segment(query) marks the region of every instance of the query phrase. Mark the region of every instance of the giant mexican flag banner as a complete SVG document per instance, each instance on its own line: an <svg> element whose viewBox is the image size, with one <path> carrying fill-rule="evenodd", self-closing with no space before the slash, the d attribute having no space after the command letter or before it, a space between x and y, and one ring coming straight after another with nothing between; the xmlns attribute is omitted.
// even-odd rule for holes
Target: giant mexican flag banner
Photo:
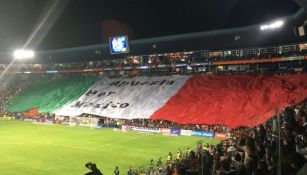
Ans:
<svg viewBox="0 0 307 175"><path fill-rule="evenodd" d="M181 124L214 124L225 125L231 127L245 126L250 127L261 124L275 115L276 109L283 110L285 107L292 106L306 99L307 95L307 74L299 74L295 75L280 76L264 75L233 75L229 76L207 75L183 76L142 77L113 79L105 78L94 85L84 94L80 98L57 111L55 115L70 116L78 116L84 113L114 118L131 119L143 118L147 119L172 121Z"/></svg>

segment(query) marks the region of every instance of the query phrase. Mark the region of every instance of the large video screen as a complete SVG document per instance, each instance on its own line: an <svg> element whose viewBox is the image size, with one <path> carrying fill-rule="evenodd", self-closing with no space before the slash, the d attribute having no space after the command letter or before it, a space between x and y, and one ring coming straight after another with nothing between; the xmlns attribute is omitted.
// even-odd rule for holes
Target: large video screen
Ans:
<svg viewBox="0 0 307 175"><path fill-rule="evenodd" d="M111 54L117 54L124 53L128 53L129 51L128 37L126 36L117 36L115 37L110 37L109 40L110 50Z"/></svg>

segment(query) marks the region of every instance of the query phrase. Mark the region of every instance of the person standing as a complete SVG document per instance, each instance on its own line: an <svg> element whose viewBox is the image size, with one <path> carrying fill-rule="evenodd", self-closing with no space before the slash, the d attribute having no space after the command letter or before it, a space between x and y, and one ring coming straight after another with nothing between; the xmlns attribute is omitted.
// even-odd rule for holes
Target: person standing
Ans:
<svg viewBox="0 0 307 175"><path fill-rule="evenodd" d="M129 167L129 169L127 173L127 175L133 175L133 171L131 167Z"/></svg>
<svg viewBox="0 0 307 175"><path fill-rule="evenodd" d="M191 151L189 147L186 152L186 157L188 157L189 156Z"/></svg>
<svg viewBox="0 0 307 175"><path fill-rule="evenodd" d="M86 164L85 163L85 167L86 167L92 171L85 174L86 175L103 175L103 173L101 173L101 171L97 168L96 164L95 164L91 162L90 162Z"/></svg>
<svg viewBox="0 0 307 175"><path fill-rule="evenodd" d="M120 175L120 172L118 166L116 166L114 171L114 175Z"/></svg>
<svg viewBox="0 0 307 175"><path fill-rule="evenodd" d="M181 156L182 156L180 148L177 152L176 157L177 162L178 161L181 160Z"/></svg>
<svg viewBox="0 0 307 175"><path fill-rule="evenodd" d="M167 159L168 163L172 162L172 153L170 151L167 157Z"/></svg>
<svg viewBox="0 0 307 175"><path fill-rule="evenodd" d="M150 164L150 172L153 172L154 167L154 163L153 159L151 159Z"/></svg>
<svg viewBox="0 0 307 175"><path fill-rule="evenodd" d="M156 166L160 168L162 167L162 162L161 157L160 157L157 162Z"/></svg>

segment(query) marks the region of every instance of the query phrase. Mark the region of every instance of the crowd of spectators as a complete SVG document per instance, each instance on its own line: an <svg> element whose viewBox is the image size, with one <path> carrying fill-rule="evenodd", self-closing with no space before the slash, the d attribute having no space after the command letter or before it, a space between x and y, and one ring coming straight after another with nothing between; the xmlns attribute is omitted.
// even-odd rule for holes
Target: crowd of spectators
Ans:
<svg viewBox="0 0 307 175"><path fill-rule="evenodd" d="M230 130L231 136L217 145L204 144L202 150L192 150L188 149L185 153L179 150L173 155L172 153L166 154L166 160L163 165L160 158L154 163L152 159L146 169L129 169L127 174L132 175L209 175L273 175L277 174L288 175L302 175L307 172L307 166L306 162L307 156L307 99L301 104L291 108L286 108L284 112L279 115L274 117L262 125L252 128L239 128ZM156 126L153 123L151 125ZM140 124L139 126L144 126Z"/></svg>

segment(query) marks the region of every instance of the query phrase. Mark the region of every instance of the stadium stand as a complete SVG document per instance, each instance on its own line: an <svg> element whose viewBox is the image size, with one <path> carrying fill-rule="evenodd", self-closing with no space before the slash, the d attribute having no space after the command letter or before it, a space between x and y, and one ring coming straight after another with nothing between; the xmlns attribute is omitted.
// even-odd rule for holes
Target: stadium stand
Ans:
<svg viewBox="0 0 307 175"><path fill-rule="evenodd" d="M205 74L220 74L225 75L259 73L286 74L301 73L306 72L306 50L302 43L286 46L267 48L263 48L223 51L205 51L200 54L190 53L174 53L129 57L117 60L99 61L92 61L84 63L50 64L30 65L12 65L1 79L0 90L0 116L15 116L19 118L24 113L37 115L37 119L43 118L55 123L55 117L52 113L60 107L76 99L86 92L88 88L103 77L115 78L120 77L127 77L182 74L187 75L200 73ZM163 164L158 159L153 167L152 162L146 167L134 167L128 170L127 174L135 175L140 174L192 175L196 174L211 175L237 174L241 175L274 175L279 171L286 175L296 175L302 167L306 167L307 149L307 100L293 107L287 107L284 112L272 118L263 124L256 127L230 129L225 126L217 125L204 125L188 124L182 125L167 121L146 120L117 120L96 116L101 118L100 124L104 126L121 127L126 125L139 127L179 129L229 133L227 138L217 145L203 145L202 150L193 150L188 153L179 153L171 160L163 159ZM1 70L5 70L8 65L0 65ZM63 118L63 123L67 122L67 118ZM82 114L87 118L88 114Z"/></svg>
<svg viewBox="0 0 307 175"><path fill-rule="evenodd" d="M100 73L108 77L128 77L148 75L148 76L159 75L190 74L201 73L199 72L220 74L227 73L250 73L254 72L265 73L293 73L306 71L306 58L305 58L307 46L304 42L299 44L293 44L271 47L238 49L214 51L203 50L201 51L168 53L136 56L128 56L116 59L117 60L89 60L81 62L69 63L60 63L56 62L52 63L44 63L38 64L34 63L24 64L16 64L8 66L8 64L0 64L0 72L7 69L6 73L15 74L34 73L43 74L77 72L82 73L87 72Z"/></svg>

